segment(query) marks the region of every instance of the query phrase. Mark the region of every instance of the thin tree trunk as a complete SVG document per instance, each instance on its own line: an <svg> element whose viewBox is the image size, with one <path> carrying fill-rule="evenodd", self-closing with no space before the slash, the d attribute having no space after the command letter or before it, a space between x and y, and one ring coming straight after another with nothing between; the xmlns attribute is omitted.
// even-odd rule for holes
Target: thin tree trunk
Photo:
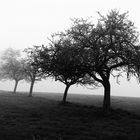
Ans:
<svg viewBox="0 0 140 140"><path fill-rule="evenodd" d="M71 85L66 85L65 91L63 97L63 101L61 102L66 103L66 101L68 90L70 86Z"/></svg>
<svg viewBox="0 0 140 140"><path fill-rule="evenodd" d="M18 84L18 80L15 80L15 85L13 93L16 93L17 86Z"/></svg>
<svg viewBox="0 0 140 140"><path fill-rule="evenodd" d="M111 106L110 93L110 88L111 88L109 80L108 79L105 83L104 81L103 87L104 85L104 93L103 106L104 111L108 111L109 110Z"/></svg>
<svg viewBox="0 0 140 140"><path fill-rule="evenodd" d="M32 80L31 82L29 94L29 97L32 97L33 88L35 81L36 80Z"/></svg>

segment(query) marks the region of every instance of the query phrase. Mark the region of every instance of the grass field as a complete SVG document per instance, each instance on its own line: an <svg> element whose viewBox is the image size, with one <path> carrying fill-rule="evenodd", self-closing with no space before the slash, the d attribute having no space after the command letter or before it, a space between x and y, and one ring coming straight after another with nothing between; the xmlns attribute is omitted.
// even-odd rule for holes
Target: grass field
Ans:
<svg viewBox="0 0 140 140"><path fill-rule="evenodd" d="M101 108L102 102L102 96L70 94L68 98L69 103L64 106L59 104L63 94L47 93L46 94L40 93L34 93L34 97L30 98L24 93L18 93L14 95L9 92L0 91L0 140L140 140L140 99L138 98L116 97L112 97L112 102L113 110L106 114L103 113Z"/></svg>

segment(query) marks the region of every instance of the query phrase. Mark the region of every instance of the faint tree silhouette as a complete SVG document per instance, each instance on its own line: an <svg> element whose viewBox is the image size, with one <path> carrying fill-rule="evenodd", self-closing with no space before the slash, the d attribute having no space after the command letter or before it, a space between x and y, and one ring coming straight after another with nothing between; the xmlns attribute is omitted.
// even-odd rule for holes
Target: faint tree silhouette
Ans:
<svg viewBox="0 0 140 140"><path fill-rule="evenodd" d="M25 80L31 82L29 94L29 97L33 96L32 95L34 85L35 81L41 81L42 78L45 78L42 72L41 71L39 63L39 55L41 47L42 46L33 46L32 48L28 48L23 51L26 52L26 58L24 60L24 70L26 74Z"/></svg>
<svg viewBox="0 0 140 140"><path fill-rule="evenodd" d="M3 80L13 80L15 81L15 85L13 93L16 93L17 86L20 80L23 80L25 78L25 74L23 69L24 65L23 61L20 57L20 51L18 50L14 50L13 48L9 48L7 49L6 49L2 55L1 59L0 72L0 79Z"/></svg>

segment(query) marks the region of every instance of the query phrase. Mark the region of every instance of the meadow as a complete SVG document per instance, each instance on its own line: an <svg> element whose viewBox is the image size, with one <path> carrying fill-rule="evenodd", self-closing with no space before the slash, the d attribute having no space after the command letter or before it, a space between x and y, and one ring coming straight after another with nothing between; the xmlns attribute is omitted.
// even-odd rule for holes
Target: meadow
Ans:
<svg viewBox="0 0 140 140"><path fill-rule="evenodd" d="M26 93L20 92L16 94L12 94L11 92L4 91L0 91L0 140L140 140L140 98L120 97L112 97L112 109L109 113L104 113L101 108L102 104L102 96L96 95L68 94L68 103L65 105L60 104L62 93L34 93L34 97L28 97Z"/></svg>

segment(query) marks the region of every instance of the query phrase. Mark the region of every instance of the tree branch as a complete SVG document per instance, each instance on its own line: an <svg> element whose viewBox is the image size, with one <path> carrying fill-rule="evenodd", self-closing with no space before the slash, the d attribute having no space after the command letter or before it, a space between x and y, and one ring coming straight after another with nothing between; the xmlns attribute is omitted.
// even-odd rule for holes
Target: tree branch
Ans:
<svg viewBox="0 0 140 140"><path fill-rule="evenodd" d="M123 62L121 62L117 64L110 67L109 69L111 70L116 68L119 67L126 65L128 63Z"/></svg>
<svg viewBox="0 0 140 140"><path fill-rule="evenodd" d="M103 83L103 81L95 76L94 74L89 74L90 76L94 78L94 80L96 80L98 82Z"/></svg>

